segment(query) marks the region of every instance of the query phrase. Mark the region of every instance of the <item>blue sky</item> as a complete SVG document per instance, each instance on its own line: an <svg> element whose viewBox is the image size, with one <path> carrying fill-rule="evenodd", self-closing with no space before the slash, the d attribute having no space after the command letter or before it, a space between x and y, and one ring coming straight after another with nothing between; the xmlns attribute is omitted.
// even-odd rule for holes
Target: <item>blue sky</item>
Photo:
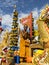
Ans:
<svg viewBox="0 0 49 65"><path fill-rule="evenodd" d="M3 12L3 14L8 14L13 12L13 5L16 5L17 6L17 10L19 13L22 12L27 13L31 11L35 8L41 9L41 8L47 4L49 4L49 0L0 0L0 8Z"/></svg>
<svg viewBox="0 0 49 65"><path fill-rule="evenodd" d="M16 5L17 7L16 8L18 12L19 16L19 18L21 18L27 16L32 10L35 20L35 22L38 17L40 13L40 10L47 4L49 4L49 0L0 0L0 14L3 18L2 25L4 29L6 27L7 28L11 27L12 18L13 8L14 10L13 6ZM6 24L5 25L5 23L6 23ZM8 24L7 25L7 23L8 23Z"/></svg>

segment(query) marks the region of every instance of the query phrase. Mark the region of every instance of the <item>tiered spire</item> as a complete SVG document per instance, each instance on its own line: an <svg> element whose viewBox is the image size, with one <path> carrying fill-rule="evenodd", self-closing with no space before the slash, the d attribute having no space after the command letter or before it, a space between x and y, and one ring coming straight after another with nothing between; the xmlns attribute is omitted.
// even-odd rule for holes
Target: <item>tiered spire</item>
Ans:
<svg viewBox="0 0 49 65"><path fill-rule="evenodd" d="M16 47L17 49L18 43L18 21L17 23L18 17L18 12L16 10L16 6L14 6L13 19L12 25L12 29L10 35L10 46L13 47L14 45L14 49Z"/></svg>

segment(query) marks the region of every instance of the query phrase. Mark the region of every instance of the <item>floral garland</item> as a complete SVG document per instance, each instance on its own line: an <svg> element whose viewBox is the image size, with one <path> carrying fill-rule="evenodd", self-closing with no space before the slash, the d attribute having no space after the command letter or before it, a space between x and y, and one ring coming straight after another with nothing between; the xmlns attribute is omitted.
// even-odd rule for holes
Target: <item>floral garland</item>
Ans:
<svg viewBox="0 0 49 65"><path fill-rule="evenodd" d="M41 55L37 57L34 58L34 64L37 65L47 65L49 64L44 62L44 61L46 58L48 54L47 51L43 53L45 54L43 56Z"/></svg>

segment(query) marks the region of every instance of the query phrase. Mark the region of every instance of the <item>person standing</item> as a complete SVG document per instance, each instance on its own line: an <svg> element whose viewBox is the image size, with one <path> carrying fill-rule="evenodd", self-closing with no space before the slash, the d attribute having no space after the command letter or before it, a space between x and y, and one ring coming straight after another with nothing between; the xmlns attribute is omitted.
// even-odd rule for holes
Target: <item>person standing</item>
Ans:
<svg viewBox="0 0 49 65"><path fill-rule="evenodd" d="M20 61L19 51L14 51L14 57L15 65L19 65Z"/></svg>

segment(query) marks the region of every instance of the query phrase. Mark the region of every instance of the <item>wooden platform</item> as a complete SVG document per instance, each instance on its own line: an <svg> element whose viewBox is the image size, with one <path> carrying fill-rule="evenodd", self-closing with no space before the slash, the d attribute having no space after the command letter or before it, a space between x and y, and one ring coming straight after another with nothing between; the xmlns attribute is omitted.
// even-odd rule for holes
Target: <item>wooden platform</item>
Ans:
<svg viewBox="0 0 49 65"><path fill-rule="evenodd" d="M42 45L40 44L30 44L30 48L37 49L44 49Z"/></svg>
<svg viewBox="0 0 49 65"><path fill-rule="evenodd" d="M31 63L20 63L20 65L34 65Z"/></svg>

